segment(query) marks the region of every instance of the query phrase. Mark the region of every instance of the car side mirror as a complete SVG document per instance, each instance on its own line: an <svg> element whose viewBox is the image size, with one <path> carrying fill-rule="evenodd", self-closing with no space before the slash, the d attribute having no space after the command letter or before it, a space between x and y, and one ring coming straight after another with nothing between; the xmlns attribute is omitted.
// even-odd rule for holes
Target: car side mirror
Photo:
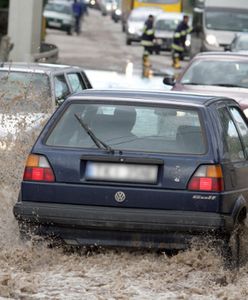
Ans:
<svg viewBox="0 0 248 300"><path fill-rule="evenodd" d="M176 82L175 77L170 75L166 75L163 80L163 83L166 85L174 86Z"/></svg>

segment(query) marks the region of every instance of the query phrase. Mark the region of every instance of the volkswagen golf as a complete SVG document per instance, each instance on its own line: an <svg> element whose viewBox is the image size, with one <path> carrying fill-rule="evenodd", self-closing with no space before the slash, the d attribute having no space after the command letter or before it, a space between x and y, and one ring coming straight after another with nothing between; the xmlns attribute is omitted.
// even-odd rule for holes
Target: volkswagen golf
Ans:
<svg viewBox="0 0 248 300"><path fill-rule="evenodd" d="M248 183L248 129L246 119L238 104L233 100L228 98L171 92L109 91L86 90L81 93L70 97L62 104L50 119L35 143L27 160L18 201L14 207L14 212L23 234L28 226L37 234L58 236L67 243L75 245L88 245L150 247L169 249L181 249L189 246L193 237L219 236L230 253L239 250L239 235L247 215ZM234 246L230 247L230 238L235 236Z"/></svg>

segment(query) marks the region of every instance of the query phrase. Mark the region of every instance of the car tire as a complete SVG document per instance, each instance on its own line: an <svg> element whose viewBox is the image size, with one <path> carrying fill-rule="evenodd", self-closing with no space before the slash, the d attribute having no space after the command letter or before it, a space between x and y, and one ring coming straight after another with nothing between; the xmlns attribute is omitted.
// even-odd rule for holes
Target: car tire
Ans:
<svg viewBox="0 0 248 300"><path fill-rule="evenodd" d="M126 39L126 45L131 45L132 41L130 39Z"/></svg>
<svg viewBox="0 0 248 300"><path fill-rule="evenodd" d="M237 225L236 224L235 228L229 237L224 242L222 252L225 264L228 268L233 269L239 269L240 267L244 262L243 255L245 247L244 242L244 238L243 238L245 230L245 225L244 220Z"/></svg>
<svg viewBox="0 0 248 300"><path fill-rule="evenodd" d="M72 31L73 32L71 25L67 30L67 35L72 35Z"/></svg>

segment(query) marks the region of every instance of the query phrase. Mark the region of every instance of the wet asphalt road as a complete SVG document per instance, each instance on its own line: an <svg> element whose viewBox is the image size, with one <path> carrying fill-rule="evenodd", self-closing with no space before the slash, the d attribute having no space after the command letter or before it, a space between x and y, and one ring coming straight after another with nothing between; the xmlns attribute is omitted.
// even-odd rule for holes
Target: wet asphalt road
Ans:
<svg viewBox="0 0 248 300"><path fill-rule="evenodd" d="M59 58L58 63L76 65L89 69L109 70L124 73L128 62L132 62L134 70L137 73L141 72L143 47L138 43L134 43L130 46L127 46L125 42L125 33L122 32L121 23L114 23L109 16L102 16L99 10L90 9L88 17L87 15L82 24L82 32L78 37L75 33L71 36L66 35L66 33L60 31L47 29L46 42L53 43L59 47ZM170 52L164 52L159 55L152 55L151 58L152 68L156 73L159 72L164 73L173 71L171 64L171 56Z"/></svg>

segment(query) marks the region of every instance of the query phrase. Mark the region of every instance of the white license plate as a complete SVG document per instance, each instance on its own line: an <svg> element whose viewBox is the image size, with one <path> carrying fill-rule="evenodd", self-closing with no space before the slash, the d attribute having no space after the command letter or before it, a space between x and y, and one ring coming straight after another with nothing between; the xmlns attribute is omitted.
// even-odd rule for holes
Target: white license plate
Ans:
<svg viewBox="0 0 248 300"><path fill-rule="evenodd" d="M59 22L51 21L47 23L49 24L48 25L52 27L55 27L60 28L61 27L61 23Z"/></svg>
<svg viewBox="0 0 248 300"><path fill-rule="evenodd" d="M86 168L86 180L95 180L112 181L123 182L146 183L153 183L153 184L157 182L158 166L156 165L148 165L130 164L126 164L98 162L92 162L88 161Z"/></svg>

